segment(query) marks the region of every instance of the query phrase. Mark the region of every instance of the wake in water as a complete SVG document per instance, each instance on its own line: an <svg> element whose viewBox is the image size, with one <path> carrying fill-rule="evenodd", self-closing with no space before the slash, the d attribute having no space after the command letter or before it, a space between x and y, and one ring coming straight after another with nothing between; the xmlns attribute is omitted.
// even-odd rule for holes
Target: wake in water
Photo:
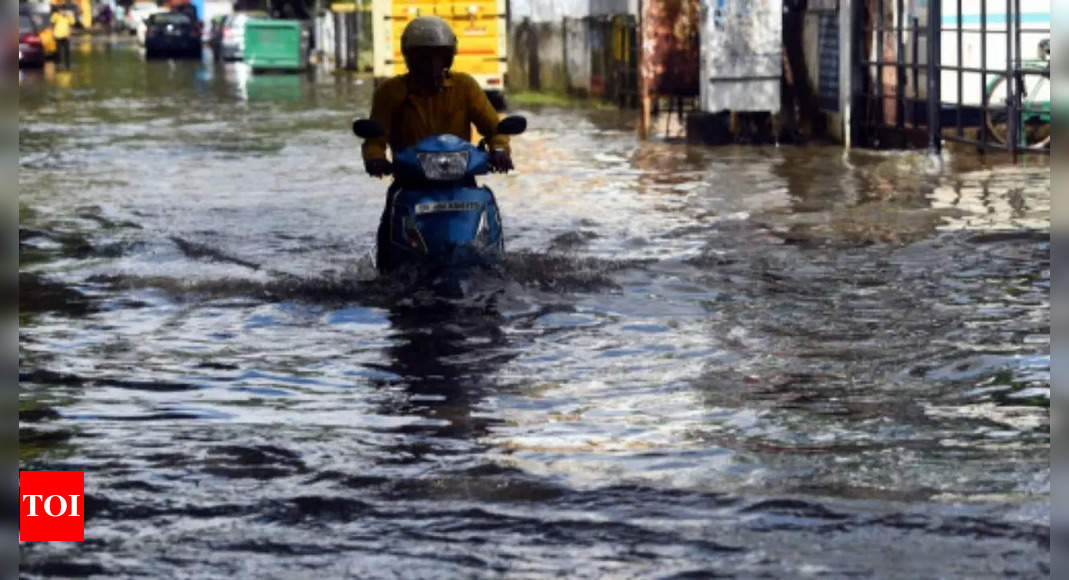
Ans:
<svg viewBox="0 0 1069 580"><path fill-rule="evenodd" d="M40 287L49 291L37 293L31 309L39 311L86 304L89 295L118 290L156 289L179 301L190 299L243 297L271 302L292 301L314 304L357 304L380 307L409 303L427 304L437 301L485 302L487 298L512 289L559 293L593 293L620 290L612 275L628 268L638 268L649 264L650 260L612 260L559 253L555 241L549 252L521 251L508 253L503 264L444 275L405 270L386 276L379 275L368 254L349 264L341 271L329 270L308 276L273 270L209 244L171 235L170 240L186 259L194 263L213 263L240 268L224 276L195 277L129 273L95 273L76 283L62 283L37 274L23 274L26 287ZM125 253L142 251L144 244L127 244L120 248L113 243L93 245L86 236L22 228L23 250L40 260L53 259L59 255L76 258L119 257ZM35 239L60 240L53 247L29 245L25 241ZM574 238L589 238L576 231Z"/></svg>

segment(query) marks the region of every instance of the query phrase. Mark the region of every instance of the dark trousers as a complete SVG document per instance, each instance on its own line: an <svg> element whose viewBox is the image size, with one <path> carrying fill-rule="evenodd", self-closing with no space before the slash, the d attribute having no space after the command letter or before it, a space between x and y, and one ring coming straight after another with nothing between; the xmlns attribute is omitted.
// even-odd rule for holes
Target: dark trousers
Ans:
<svg viewBox="0 0 1069 580"><path fill-rule="evenodd" d="M64 68L70 68L70 61L71 57L70 48L70 38L61 38L56 39L57 47L57 63L61 62Z"/></svg>

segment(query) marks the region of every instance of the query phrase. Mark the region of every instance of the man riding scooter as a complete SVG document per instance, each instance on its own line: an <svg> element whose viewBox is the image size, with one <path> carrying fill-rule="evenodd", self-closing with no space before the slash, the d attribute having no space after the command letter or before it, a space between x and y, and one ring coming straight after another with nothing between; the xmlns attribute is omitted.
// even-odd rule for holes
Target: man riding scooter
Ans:
<svg viewBox="0 0 1069 580"><path fill-rule="evenodd" d="M430 136L448 133L470 142L473 123L489 147L489 166L492 171L505 172L513 169L507 135L497 133L499 116L484 92L470 75L450 71L457 48L456 36L446 21L434 16L417 17L406 26L401 39L402 51L409 73L388 79L374 93L370 118L382 128L382 136L365 140L362 150L366 170L371 176L380 177L390 174L392 166L386 155L387 145L394 156L408 147ZM385 270L384 251L388 244L387 215L385 210L378 229L377 244L377 260L380 270ZM386 209L390 207L392 196L398 191L395 183L387 192Z"/></svg>

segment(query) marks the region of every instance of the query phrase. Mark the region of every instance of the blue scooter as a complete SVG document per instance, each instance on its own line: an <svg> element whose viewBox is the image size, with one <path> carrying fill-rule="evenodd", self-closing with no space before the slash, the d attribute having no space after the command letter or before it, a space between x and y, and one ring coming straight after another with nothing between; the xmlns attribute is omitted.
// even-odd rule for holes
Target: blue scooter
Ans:
<svg viewBox="0 0 1069 580"><path fill-rule="evenodd" d="M505 251L500 214L493 192L487 187L477 185L473 176L489 173L488 155L483 142L477 147L455 135L443 134L429 137L394 155L392 166L394 180L388 192L384 219L379 231L376 265L380 272L387 273L406 267L436 274L474 266L492 265L500 262ZM361 119L353 122L353 131L359 138L368 139L384 136L382 127L373 120ZM526 128L526 118L511 116L500 121L496 132L508 135L521 134Z"/></svg>

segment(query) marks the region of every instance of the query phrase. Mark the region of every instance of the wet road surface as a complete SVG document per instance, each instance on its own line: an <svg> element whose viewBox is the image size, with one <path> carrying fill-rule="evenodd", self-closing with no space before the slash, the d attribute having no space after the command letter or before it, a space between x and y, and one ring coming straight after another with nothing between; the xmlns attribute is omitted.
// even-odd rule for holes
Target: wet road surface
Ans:
<svg viewBox="0 0 1069 580"><path fill-rule="evenodd" d="M1045 163L983 165L972 156L858 152L846 156L836 147L699 148L634 139L633 112L527 109L530 130L514 140L515 174L487 177L502 207L509 259L502 271L471 279L465 298L445 300L399 283L376 279L370 255L386 183L365 176L348 123L369 108L370 84L343 75L252 77L239 65L143 60L132 44L97 41L77 46L74 70L22 74L20 81L20 468L86 471L86 542L21 544L25 576L190 577L709 577L1041 577L1049 575L1049 240L1050 172Z"/></svg>

